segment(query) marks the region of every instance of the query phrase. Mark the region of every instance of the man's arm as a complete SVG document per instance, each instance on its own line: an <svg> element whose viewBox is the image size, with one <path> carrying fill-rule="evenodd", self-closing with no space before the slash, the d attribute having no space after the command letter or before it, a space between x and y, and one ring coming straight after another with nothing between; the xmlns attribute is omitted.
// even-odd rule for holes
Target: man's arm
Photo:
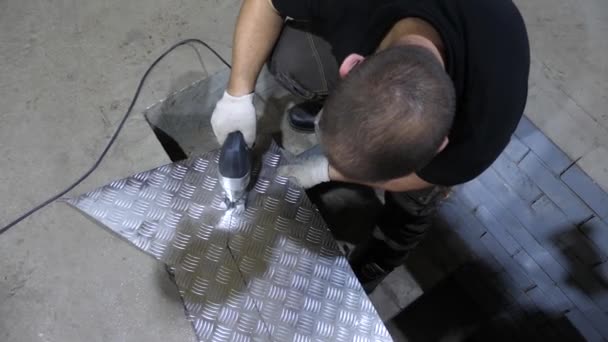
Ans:
<svg viewBox="0 0 608 342"><path fill-rule="evenodd" d="M372 183L353 181L345 177L332 167L329 165L329 176L332 181L338 181L354 183L366 185L373 187L382 189L393 192L402 192L419 190L433 186L434 185L422 179L414 173L403 177L384 182Z"/></svg>
<svg viewBox="0 0 608 342"><path fill-rule="evenodd" d="M232 96L241 96L252 93L254 90L256 81L263 66L270 54L280 34L283 23L283 19L274 8L270 0L245 0L239 14L234 37L232 59L233 65L227 91Z"/></svg>
<svg viewBox="0 0 608 342"><path fill-rule="evenodd" d="M384 182L362 182L352 180L344 176L338 171L330 165L326 157L321 154L321 150L319 149L312 154L302 157L298 157L291 163L280 167L277 173L281 176L290 178L297 184L305 188L309 188L324 182L335 181L360 184L395 192L402 192L420 190L434 185L422 179L414 173L403 177Z"/></svg>

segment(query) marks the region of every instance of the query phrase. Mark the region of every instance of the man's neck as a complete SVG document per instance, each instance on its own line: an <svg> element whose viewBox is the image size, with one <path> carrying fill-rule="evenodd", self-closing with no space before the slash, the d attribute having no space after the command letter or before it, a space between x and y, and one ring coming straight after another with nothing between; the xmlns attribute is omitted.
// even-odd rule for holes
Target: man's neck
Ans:
<svg viewBox="0 0 608 342"><path fill-rule="evenodd" d="M419 45L427 48L436 55L442 64L444 64L445 57L444 50L444 45L440 35L432 25L422 19L416 18L406 18L397 22L389 31L385 36L376 51L380 51L390 47L407 44Z"/></svg>

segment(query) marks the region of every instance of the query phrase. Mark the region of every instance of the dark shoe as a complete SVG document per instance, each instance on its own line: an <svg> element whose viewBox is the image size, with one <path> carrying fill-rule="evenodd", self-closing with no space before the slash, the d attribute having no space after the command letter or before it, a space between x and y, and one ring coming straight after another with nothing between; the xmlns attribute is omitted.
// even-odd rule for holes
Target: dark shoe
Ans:
<svg viewBox="0 0 608 342"><path fill-rule="evenodd" d="M305 102L297 105L290 109L288 116L289 122L292 128L298 131L309 133L314 132L315 128L315 120L317 115L322 108L322 103L316 102Z"/></svg>
<svg viewBox="0 0 608 342"><path fill-rule="evenodd" d="M355 274L361 283L366 293L369 294L390 274L395 267L388 265L382 265L374 260L379 256L386 252L386 246L382 241L372 238L358 246L348 254L348 260Z"/></svg>

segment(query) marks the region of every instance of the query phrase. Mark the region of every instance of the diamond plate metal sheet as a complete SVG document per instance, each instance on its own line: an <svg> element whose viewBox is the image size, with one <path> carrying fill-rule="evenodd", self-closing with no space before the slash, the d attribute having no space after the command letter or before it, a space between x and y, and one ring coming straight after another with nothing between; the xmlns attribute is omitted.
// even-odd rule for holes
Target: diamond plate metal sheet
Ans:
<svg viewBox="0 0 608 342"><path fill-rule="evenodd" d="M224 195L217 177L218 152L214 151L185 161L167 165L117 181L73 199L68 202L142 250L170 266L198 340L204 341L391 341L388 332L336 244L323 220L303 191L285 178L276 176L276 170L283 160L280 149L274 144L262 157L261 167L254 171L255 182L248 196L248 204L245 210L227 209L223 201Z"/></svg>

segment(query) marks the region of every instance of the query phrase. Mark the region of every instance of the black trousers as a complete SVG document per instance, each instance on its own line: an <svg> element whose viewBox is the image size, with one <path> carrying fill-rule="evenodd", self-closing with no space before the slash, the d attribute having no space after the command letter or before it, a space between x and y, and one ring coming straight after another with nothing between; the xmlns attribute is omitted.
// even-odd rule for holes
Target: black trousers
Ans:
<svg viewBox="0 0 608 342"><path fill-rule="evenodd" d="M353 201L369 210L374 211L369 204L373 201L380 208L374 213L375 227L371 236L348 256L353 269L368 291L373 289L385 275L403 263L409 252L420 242L431 225L432 216L441 201L447 197L450 188L436 186L417 191L403 192L385 192L383 205L371 188L364 189L360 186L347 185L352 191L348 194L362 197ZM269 61L269 69L281 85L295 95L305 100L321 101L328 96L339 80L339 67L332 53L330 44L314 33L302 23L291 22L285 26ZM346 185L335 183L323 184L321 192L326 193L337 187L342 187ZM311 198L319 200L324 196L313 189ZM316 201L318 206L322 208L323 204Z"/></svg>

